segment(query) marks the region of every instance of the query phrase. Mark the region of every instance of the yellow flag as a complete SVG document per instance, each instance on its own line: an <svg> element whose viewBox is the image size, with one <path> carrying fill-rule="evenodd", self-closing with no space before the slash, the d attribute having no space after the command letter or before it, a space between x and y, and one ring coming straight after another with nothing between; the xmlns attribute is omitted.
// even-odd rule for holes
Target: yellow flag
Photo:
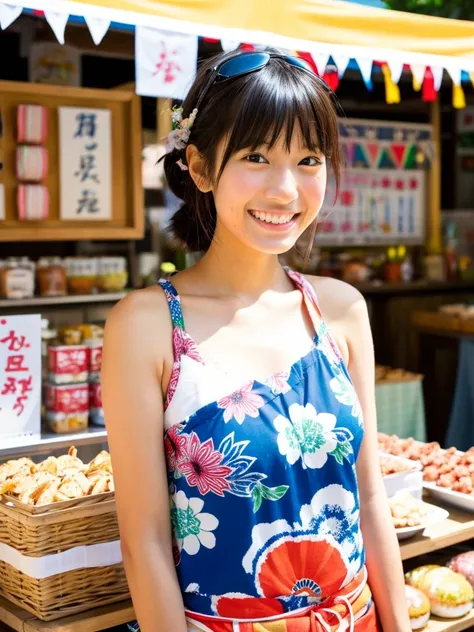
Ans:
<svg viewBox="0 0 474 632"><path fill-rule="evenodd" d="M453 107L457 109L461 109L466 107L466 103L464 91L461 85L457 85L453 83Z"/></svg>
<svg viewBox="0 0 474 632"><path fill-rule="evenodd" d="M382 64L382 71L384 76L385 84L385 91L386 103L391 104L400 103L400 91L398 85L394 83L392 77L391 72L387 64Z"/></svg>

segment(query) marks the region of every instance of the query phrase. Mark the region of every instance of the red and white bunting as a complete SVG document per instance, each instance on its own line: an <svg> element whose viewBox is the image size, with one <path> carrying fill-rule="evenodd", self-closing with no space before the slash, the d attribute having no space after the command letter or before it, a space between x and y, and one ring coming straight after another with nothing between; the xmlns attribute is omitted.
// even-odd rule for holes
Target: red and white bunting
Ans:
<svg viewBox="0 0 474 632"><path fill-rule="evenodd" d="M89 29L92 38L95 44L99 45L107 32L110 26L110 20L98 18L89 17L85 17L85 20Z"/></svg>
<svg viewBox="0 0 474 632"><path fill-rule="evenodd" d="M22 14L23 8L7 4L0 4L0 26L2 30L6 29Z"/></svg>
<svg viewBox="0 0 474 632"><path fill-rule="evenodd" d="M60 13L52 11L45 11L44 14L46 20L49 24L55 35L57 39L60 44L65 44L65 39L64 34L69 15L65 13Z"/></svg>

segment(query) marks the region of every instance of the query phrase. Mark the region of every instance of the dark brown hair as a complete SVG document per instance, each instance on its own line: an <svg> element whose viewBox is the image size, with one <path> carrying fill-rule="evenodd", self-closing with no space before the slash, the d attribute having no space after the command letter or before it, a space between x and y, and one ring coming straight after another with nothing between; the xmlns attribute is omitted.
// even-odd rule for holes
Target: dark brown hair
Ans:
<svg viewBox="0 0 474 632"><path fill-rule="evenodd" d="M252 151L265 143L271 148L282 136L289 151L296 125L300 129L306 146L312 151L319 149L326 158L334 174L338 187L342 160L339 144L337 116L332 97L317 77L291 65L282 58L273 57L262 70L213 84L200 105L190 136L189 144L194 144L204 158L208 175L214 183L218 181L230 157L237 152L247 148ZM216 227L216 210L212 192L203 193L198 189L187 171L182 171L175 161L180 159L186 165L185 150L174 150L164 156L164 169L169 187L184 203L172 218L172 228L175 234L191 251L204 251L209 248ZM183 118L188 117L209 81L209 73L216 65L241 53L233 51L212 58L203 63L183 104ZM224 136L228 138L222 162L218 174L214 177L217 145ZM283 53L274 49L265 49L266 52Z"/></svg>

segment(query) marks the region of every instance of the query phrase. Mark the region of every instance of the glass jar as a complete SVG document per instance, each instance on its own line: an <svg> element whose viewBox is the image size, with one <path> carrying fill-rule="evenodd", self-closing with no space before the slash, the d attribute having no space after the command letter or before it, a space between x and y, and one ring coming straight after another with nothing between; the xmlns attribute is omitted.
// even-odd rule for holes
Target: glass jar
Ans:
<svg viewBox="0 0 474 632"><path fill-rule="evenodd" d="M66 267L68 289L71 294L80 295L87 295L92 293L97 289L98 261L96 258L69 258Z"/></svg>
<svg viewBox="0 0 474 632"><path fill-rule="evenodd" d="M8 299L24 299L34 297L35 277L35 266L28 258L24 257L20 259L12 258L8 259L1 275L1 295Z"/></svg>
<svg viewBox="0 0 474 632"><path fill-rule="evenodd" d="M39 292L42 297L50 297L65 296L67 293L67 285L66 272L63 264L61 258L57 257L52 258L41 258L38 263L37 274Z"/></svg>

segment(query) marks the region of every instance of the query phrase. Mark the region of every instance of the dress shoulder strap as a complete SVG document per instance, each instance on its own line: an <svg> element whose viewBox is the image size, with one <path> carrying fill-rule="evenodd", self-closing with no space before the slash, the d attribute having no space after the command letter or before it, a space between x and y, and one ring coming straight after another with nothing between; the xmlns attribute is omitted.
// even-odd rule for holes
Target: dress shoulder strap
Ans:
<svg viewBox="0 0 474 632"><path fill-rule="evenodd" d="M158 282L164 293L167 300L170 312L173 328L178 328L185 330L184 320L181 305L180 297L174 285L168 280L164 279L160 279Z"/></svg>
<svg viewBox="0 0 474 632"><path fill-rule="evenodd" d="M317 334L319 335L320 329L323 323L323 319L316 292L311 284L303 274L287 269L286 270L288 275L295 285L302 292L306 308L308 312Z"/></svg>

